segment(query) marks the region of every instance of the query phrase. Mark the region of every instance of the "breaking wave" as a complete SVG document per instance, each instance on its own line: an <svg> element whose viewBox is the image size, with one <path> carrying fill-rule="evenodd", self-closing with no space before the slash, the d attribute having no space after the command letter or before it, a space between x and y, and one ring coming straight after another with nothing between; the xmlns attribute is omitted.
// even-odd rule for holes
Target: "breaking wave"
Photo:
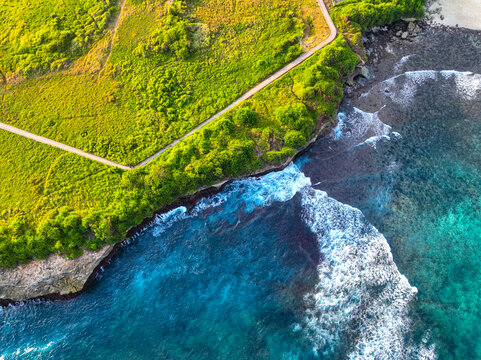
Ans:
<svg viewBox="0 0 481 360"><path fill-rule="evenodd" d="M225 206L221 209L224 216L241 208L250 213L257 207L271 205L274 201L283 202L290 200L297 194L301 195L304 221L318 238L321 260L318 266L319 280L314 292L307 294L304 299L308 307L303 324L294 327L302 330L311 342L314 353L321 357L330 356L344 352L346 358L412 358L435 359L434 347L410 343L405 339L411 328L411 321L408 315L409 305L415 298L417 291L398 270L394 262L386 238L367 222L360 211L328 197L326 193L312 188L310 179L303 174L294 163L281 172L274 172L260 178L251 178L237 181L228 186L224 192L203 200L189 212L182 206L158 217L155 231L157 236L176 221L194 216L205 209ZM359 121L355 127L360 130L352 136L368 144L375 141L370 134L391 133L391 128L380 121L376 114L368 114L358 111ZM388 135L376 135L383 139ZM236 203L235 207L229 207L230 203Z"/></svg>
<svg viewBox="0 0 481 360"><path fill-rule="evenodd" d="M481 74L477 74L470 72L463 72L447 70L440 71L432 70L422 70L420 71L411 71L400 74L390 78L376 85L367 93L362 96L375 95L378 99L389 99L395 103L404 107L412 105L418 88L429 80L445 80L445 86L451 86L451 81L453 82L458 95L469 100L476 99L481 93ZM443 81L436 81L438 87L443 86ZM385 103L383 100L380 101Z"/></svg>
<svg viewBox="0 0 481 360"><path fill-rule="evenodd" d="M281 172L273 172L261 177L251 177L236 181L228 185L224 191L216 195L203 199L189 211L185 206L181 206L170 211L156 216L154 223L155 225L153 234L156 238L175 223L181 220L196 217L203 211L207 209L216 209L223 205L222 211L224 215L236 212L239 208L243 208L245 213L250 213L256 208L261 206L266 207L276 201L284 202L292 199L303 187L311 185L311 180L301 172L296 164L292 163ZM236 205L225 208L227 200ZM231 200L235 197L235 201Z"/></svg>
<svg viewBox="0 0 481 360"><path fill-rule="evenodd" d="M23 358L27 356L33 357L40 357L42 353L47 352L54 344L54 342L50 342L43 345L28 345L24 347L17 349L11 352L7 352L0 354L0 360L10 360Z"/></svg>
<svg viewBox="0 0 481 360"><path fill-rule="evenodd" d="M417 291L398 270L393 260L389 246L385 238L371 225L365 219L360 211L330 198L322 191L306 188L302 193L302 200L305 221L318 238L322 260L318 267L319 281L314 292L306 295L304 300L311 306L305 317L305 333L314 342L314 350L318 355L327 356L337 353L344 353L347 359L435 359L434 346L411 344L405 339L411 328L411 321L408 315L410 302L415 298Z"/></svg>
<svg viewBox="0 0 481 360"><path fill-rule="evenodd" d="M223 207L222 213L231 213L242 207L245 212L251 212L257 207L268 206L274 202L286 202L301 193L304 221L318 239L321 258L318 268L319 279L315 291L306 295L304 300L308 307L303 324L294 325L295 330L301 329L312 344L313 352L321 358L337 354L349 359L436 359L434 345L418 344L408 340L412 322L409 316L409 308L417 293L417 289L409 284L408 279L399 272L393 260L390 247L382 234L366 220L360 210L336 201L325 193L312 187L311 180L302 173L296 164L292 164L282 171L271 173L259 178L249 178L233 182L221 193L203 200L190 211L182 207L160 216L156 228L157 234L173 221L194 216L205 209ZM371 113L355 108L350 113L338 113L338 124L329 137L342 147L341 151L349 151L364 145L375 149L378 142L398 139L402 136L380 120L379 111ZM422 74L405 74L413 83L435 76L433 72L427 72ZM413 91L406 84L402 97ZM229 206L232 201L232 197L236 198L234 207ZM384 84L389 86L394 80L390 79Z"/></svg>

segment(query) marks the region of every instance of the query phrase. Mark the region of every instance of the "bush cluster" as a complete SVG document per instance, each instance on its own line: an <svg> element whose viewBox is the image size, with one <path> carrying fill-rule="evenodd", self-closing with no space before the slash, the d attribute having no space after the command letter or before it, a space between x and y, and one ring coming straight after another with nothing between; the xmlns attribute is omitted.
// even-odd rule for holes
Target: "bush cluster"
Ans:
<svg viewBox="0 0 481 360"><path fill-rule="evenodd" d="M137 224L155 210L181 196L224 179L232 178L251 173L263 167L266 162L280 163L294 154L294 148L300 148L322 122L329 121L336 112L342 96L342 87L345 77L357 65L358 57L352 52L352 42L357 32L345 32L306 62L265 90L200 131L194 134L158 158L147 167L125 172L114 169L99 171L88 170L89 176L76 175L79 184L95 176L96 182L89 187L93 197L104 201L81 211L68 206L59 206L54 200L57 192L69 187L72 177L68 170L56 180L50 170L47 176L53 187L50 191L48 185L37 186L44 199L38 206L50 206L53 210L40 220L20 215L6 225L0 226L0 266L7 267L44 257L53 252L77 257L84 249L97 249L103 244L121 241L128 229ZM347 1L333 9L336 25L342 29L365 28L384 19L391 19L391 12L402 16L419 14L419 3L372 0ZM376 9L367 18L357 15L365 5ZM79 169L86 166L85 161L76 159ZM344 23L348 18L360 21L356 24ZM75 164L68 163L68 169L75 168ZM32 182L35 186L40 180L33 178ZM164 101L160 96L157 101Z"/></svg>
<svg viewBox="0 0 481 360"><path fill-rule="evenodd" d="M133 53L147 58L153 53L170 53L181 59L186 59L190 53L192 41L192 35L189 27L193 25L190 21L182 16L186 5L181 1L178 0L171 3L166 2L167 15L162 18L160 27L151 34L148 42L140 41Z"/></svg>
<svg viewBox="0 0 481 360"><path fill-rule="evenodd" d="M234 117L234 121L236 125L241 126L251 127L255 125L257 121L258 116L255 112L250 109L246 107L242 107L237 110Z"/></svg>
<svg viewBox="0 0 481 360"><path fill-rule="evenodd" d="M28 0L20 0L12 2L1 2L0 7L2 18L0 25L0 67L6 72L14 72L24 76L28 76L51 70L56 70L64 66L85 53L90 45L102 34L116 9L116 1L110 0L85 0L80 2L75 0L66 0L61 2L54 0L35 2Z"/></svg>

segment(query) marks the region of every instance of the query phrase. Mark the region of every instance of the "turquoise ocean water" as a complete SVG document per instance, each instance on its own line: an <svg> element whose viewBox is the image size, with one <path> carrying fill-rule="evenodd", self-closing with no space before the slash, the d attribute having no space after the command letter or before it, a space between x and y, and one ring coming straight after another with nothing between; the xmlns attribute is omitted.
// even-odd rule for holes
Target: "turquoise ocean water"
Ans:
<svg viewBox="0 0 481 360"><path fill-rule="evenodd" d="M415 359L481 359L479 336L480 309L481 165L481 76L476 63L457 66L453 61L435 65L417 60L416 46L424 48L421 37L418 44L391 52L395 73L378 69L370 83L346 100L338 116L340 124L303 157L283 171L235 182L219 194L201 201L191 210L181 207L157 218L155 224L133 239L107 267L94 287L77 299L60 302L30 302L0 310L0 359ZM468 35L459 53L478 46Z"/></svg>

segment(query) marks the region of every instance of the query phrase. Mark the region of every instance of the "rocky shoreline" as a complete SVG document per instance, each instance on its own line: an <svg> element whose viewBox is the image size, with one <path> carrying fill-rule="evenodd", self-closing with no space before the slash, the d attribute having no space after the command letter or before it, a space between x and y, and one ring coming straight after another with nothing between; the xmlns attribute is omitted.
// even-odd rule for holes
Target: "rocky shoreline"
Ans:
<svg viewBox="0 0 481 360"><path fill-rule="evenodd" d="M28 264L9 269L0 269L0 307L19 304L25 301L34 300L68 300L83 294L95 283L103 269L121 249L129 243L132 238L154 223L158 215L162 214L181 206L191 209L202 199L216 194L224 190L227 185L242 178L263 176L271 172L281 171L298 158L306 153L319 138L328 134L337 123L337 116L323 124L310 141L291 158L279 165L270 165L255 173L232 179L228 179L208 187L201 188L192 194L181 197L156 211L151 217L145 219L138 225L130 229L127 233L124 241L113 245L107 245L97 252L89 251L84 251L84 254L76 258L70 259L54 254L43 260L36 260Z"/></svg>
<svg viewBox="0 0 481 360"><path fill-rule="evenodd" d="M0 306L4 306L31 299L47 299L51 300L62 299L67 299L81 293L88 285L93 283L99 270L108 262L115 253L119 246L107 245L97 252L89 251L85 251L83 255L77 258L72 259L68 259L57 254L52 255L43 260L35 260L28 264L18 266L12 269L0 269Z"/></svg>
<svg viewBox="0 0 481 360"><path fill-rule="evenodd" d="M52 255L46 259L37 261L11 269L0 269L0 306L20 303L27 300L68 300L80 295L89 289L95 282L100 272L123 247L127 245L133 237L151 225L159 215L180 206L184 206L190 209L201 199L219 193L229 184L239 178L223 180L209 187L199 189L192 194L181 197L158 210L150 217L145 219L138 225L129 230L124 241L115 245L107 245L97 252L86 252L80 257L73 259L69 259L56 255ZM270 165L255 173L244 176L241 178L262 176L268 173L282 170L299 157L305 154L319 138L328 134L338 121L336 116L320 128L309 142L291 158L279 165ZM406 19L395 22L387 27L392 36L404 41L412 41L420 31L429 26L424 20ZM369 77L369 70L361 63L346 80L345 95L348 98L352 96L352 90L363 86L363 82L358 79Z"/></svg>

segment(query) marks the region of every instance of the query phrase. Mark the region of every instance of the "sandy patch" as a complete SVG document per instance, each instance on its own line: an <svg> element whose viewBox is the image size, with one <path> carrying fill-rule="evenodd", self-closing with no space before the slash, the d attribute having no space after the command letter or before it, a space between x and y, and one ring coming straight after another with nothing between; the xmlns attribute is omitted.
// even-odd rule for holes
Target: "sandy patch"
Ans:
<svg viewBox="0 0 481 360"><path fill-rule="evenodd" d="M427 6L427 15L436 23L451 26L458 26L477 30L481 30L481 0L436 0Z"/></svg>

